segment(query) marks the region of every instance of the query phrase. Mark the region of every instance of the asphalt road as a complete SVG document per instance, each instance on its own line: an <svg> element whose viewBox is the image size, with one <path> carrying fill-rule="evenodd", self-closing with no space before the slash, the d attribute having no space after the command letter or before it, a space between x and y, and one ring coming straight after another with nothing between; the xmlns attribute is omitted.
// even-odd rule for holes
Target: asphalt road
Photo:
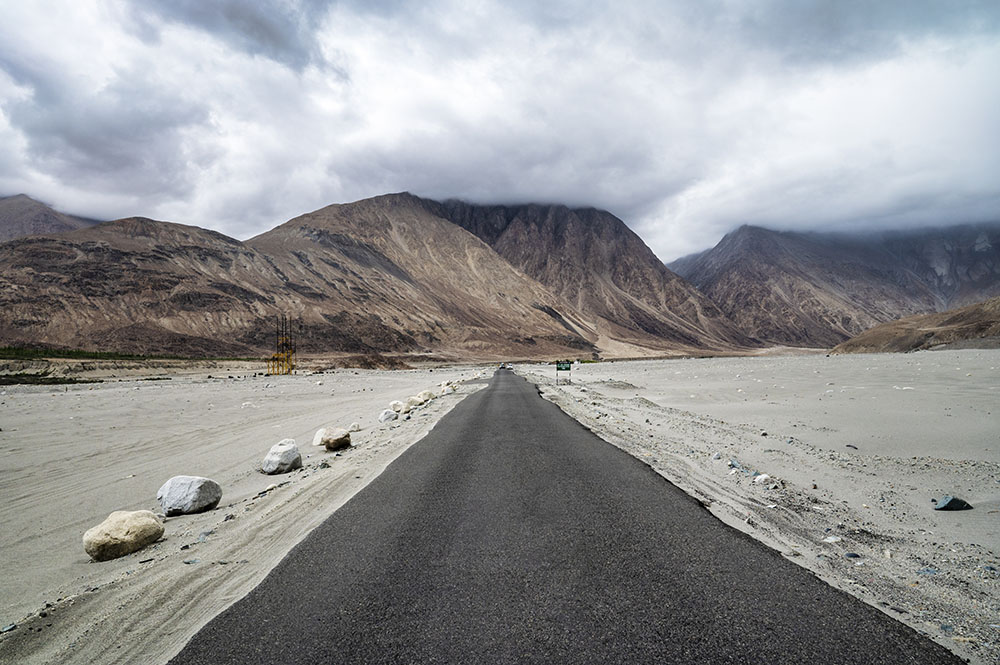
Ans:
<svg viewBox="0 0 1000 665"><path fill-rule="evenodd" d="M509 371L500 371L487 388L466 398L421 441L299 544L257 588L203 628L171 664L456 663L709 663L922 664L963 662L944 649L883 614L824 583L780 555L716 520L700 505L643 464L601 440L538 395L535 388Z"/></svg>

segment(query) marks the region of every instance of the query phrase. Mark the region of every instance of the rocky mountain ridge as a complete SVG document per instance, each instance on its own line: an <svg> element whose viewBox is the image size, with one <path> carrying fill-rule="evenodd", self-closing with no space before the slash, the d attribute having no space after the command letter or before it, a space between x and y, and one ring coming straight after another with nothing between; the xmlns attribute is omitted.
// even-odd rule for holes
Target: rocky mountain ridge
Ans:
<svg viewBox="0 0 1000 665"><path fill-rule="evenodd" d="M667 339L647 330L621 327L622 334L608 326L604 313L578 298L575 302L524 272L475 235L440 215L439 204L403 193L327 207L298 217L244 243L206 229L140 218L123 219L61 234L25 237L0 245L0 344L44 344L71 348L206 356L265 354L273 342L273 317L285 313L295 321L299 351L357 353L430 353L448 357L588 357L595 354L646 355L656 352L697 352L734 350L737 344L674 312L663 318L682 332ZM712 311L686 283L663 270L663 275L687 294L678 300ZM647 309L670 301L666 290L652 297L636 288L629 297ZM618 283L614 296L620 298L625 287Z"/></svg>
<svg viewBox="0 0 1000 665"><path fill-rule="evenodd" d="M1000 296L983 302L940 313L917 315L878 325L834 347L832 353L861 353L906 352L930 349L955 348L1000 348Z"/></svg>
<svg viewBox="0 0 1000 665"><path fill-rule="evenodd" d="M914 314L943 311L1000 294L1000 223L931 229L860 234L828 234L773 231L746 225L729 234L713 249L672 262L670 267L691 281L745 332L770 343L822 347L832 346L878 324Z"/></svg>
<svg viewBox="0 0 1000 665"><path fill-rule="evenodd" d="M100 223L96 220L61 213L44 204L23 194L0 198L0 243L26 236L57 233L88 227Z"/></svg>

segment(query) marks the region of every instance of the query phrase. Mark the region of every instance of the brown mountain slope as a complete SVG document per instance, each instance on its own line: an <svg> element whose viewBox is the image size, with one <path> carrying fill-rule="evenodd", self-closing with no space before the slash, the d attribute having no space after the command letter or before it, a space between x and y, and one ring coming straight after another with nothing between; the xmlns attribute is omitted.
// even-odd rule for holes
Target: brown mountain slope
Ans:
<svg viewBox="0 0 1000 665"><path fill-rule="evenodd" d="M25 195L19 195L0 198L0 243L26 236L57 233L88 227L98 223L97 221L60 213L47 206Z"/></svg>
<svg viewBox="0 0 1000 665"><path fill-rule="evenodd" d="M1000 293L1000 226L969 226L944 229L860 235L792 233L745 226L727 235L714 249L670 263L671 267L692 281L747 333L774 343L817 347L832 346L876 324L912 314L938 311Z"/></svg>
<svg viewBox="0 0 1000 665"><path fill-rule="evenodd" d="M480 240L427 211L421 200L407 194L393 194L342 205L333 205L299 217L246 242L247 246L271 258L289 279L316 292L314 306L323 309L332 306L377 315L385 325L403 332L428 348L460 350L464 353L535 355L573 351L590 353L595 335L591 326L558 297L508 264Z"/></svg>
<svg viewBox="0 0 1000 665"><path fill-rule="evenodd" d="M483 206L454 201L440 203L424 201L428 209L478 236L509 262L563 298L595 322L603 344L631 344L653 349L694 351L730 349L755 345L755 341L738 331L720 310L689 283L668 270L639 237L619 219L609 213L593 209L572 209L556 205Z"/></svg>
<svg viewBox="0 0 1000 665"><path fill-rule="evenodd" d="M304 351L382 352L431 350L468 356L590 354L592 331L559 299L515 269L475 237L431 215L405 197L382 197L343 206L334 206L300 217L246 243L203 229L138 218L122 220L60 235L24 238L0 245L0 344L42 343L77 348L200 355L258 354L272 345L273 316L284 313L296 320L299 348Z"/></svg>
<svg viewBox="0 0 1000 665"><path fill-rule="evenodd" d="M879 325L835 347L833 353L906 352L937 347L945 345L954 348L1000 348L1000 296L983 302L941 313L918 315Z"/></svg>

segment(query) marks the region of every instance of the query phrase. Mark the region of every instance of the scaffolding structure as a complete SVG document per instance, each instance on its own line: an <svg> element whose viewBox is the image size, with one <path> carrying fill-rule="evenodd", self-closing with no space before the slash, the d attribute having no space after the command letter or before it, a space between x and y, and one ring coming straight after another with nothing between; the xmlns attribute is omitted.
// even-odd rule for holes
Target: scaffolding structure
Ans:
<svg viewBox="0 0 1000 665"><path fill-rule="evenodd" d="M267 361L267 373L273 375L291 374L296 365L296 347L290 321L284 314L276 318L276 341L275 352Z"/></svg>

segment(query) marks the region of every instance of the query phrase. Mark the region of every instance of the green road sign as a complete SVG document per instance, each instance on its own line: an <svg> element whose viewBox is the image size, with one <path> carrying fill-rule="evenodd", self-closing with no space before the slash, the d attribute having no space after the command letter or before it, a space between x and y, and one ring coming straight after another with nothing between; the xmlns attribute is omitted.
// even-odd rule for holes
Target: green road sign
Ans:
<svg viewBox="0 0 1000 665"><path fill-rule="evenodd" d="M571 363L568 361L557 361L556 366L556 371L571 371Z"/></svg>

